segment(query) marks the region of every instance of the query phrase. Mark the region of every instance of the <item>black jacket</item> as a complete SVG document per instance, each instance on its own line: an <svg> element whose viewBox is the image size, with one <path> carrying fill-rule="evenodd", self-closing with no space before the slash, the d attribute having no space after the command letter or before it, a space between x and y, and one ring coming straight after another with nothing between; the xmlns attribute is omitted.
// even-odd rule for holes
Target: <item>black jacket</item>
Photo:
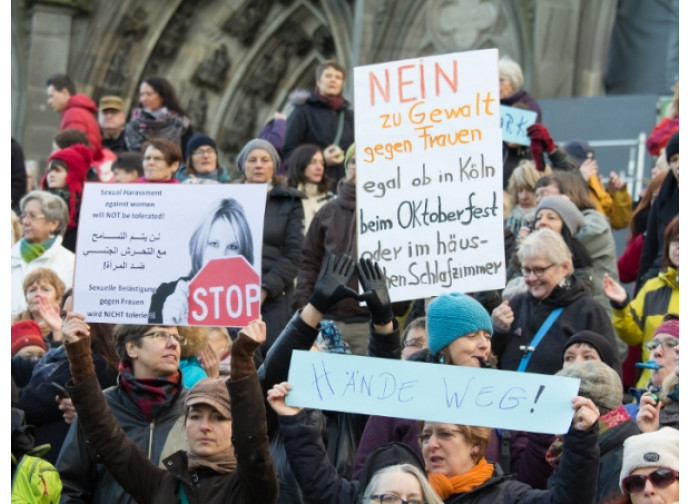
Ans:
<svg viewBox="0 0 690 504"><path fill-rule="evenodd" d="M290 155L298 146L308 143L315 144L323 149L333 144L337 133L340 111L344 114L343 130L338 145L345 152L354 141L354 115L349 103L345 100L342 108L336 112L327 103L312 92L303 104L296 106L287 121L286 134L284 148L284 159L288 159ZM334 184L344 176L344 164L329 166L326 171Z"/></svg>
<svg viewBox="0 0 690 504"><path fill-rule="evenodd" d="M304 212L301 200L304 196L298 190L281 185L276 185L268 192L264 221L262 256L262 287L269 295L262 305L262 317L267 326L267 340L262 346L265 354L283 329L290 316L290 304L299 262L300 252L304 234Z"/></svg>
<svg viewBox="0 0 690 504"><path fill-rule="evenodd" d="M566 340L576 332L585 329L592 330L610 339L611 343L615 346L615 334L611 321L603 307L593 298L581 279L572 275L570 285L566 287L556 286L550 295L544 300L538 300L528 292L521 293L511 299L510 304L514 314L514 320L507 332L495 328L492 344L492 350L499 359L499 369L517 370L523 354L519 347L529 345L534 336L551 312L558 307L564 307L563 311L555 321L533 353L526 372L546 374L554 374L562 368L562 349Z"/></svg>

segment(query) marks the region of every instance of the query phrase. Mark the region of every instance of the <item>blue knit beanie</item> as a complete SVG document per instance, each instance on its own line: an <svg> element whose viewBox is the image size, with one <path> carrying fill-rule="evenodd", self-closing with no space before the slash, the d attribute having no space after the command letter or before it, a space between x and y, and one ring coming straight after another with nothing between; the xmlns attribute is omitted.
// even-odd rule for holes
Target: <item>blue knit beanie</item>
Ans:
<svg viewBox="0 0 690 504"><path fill-rule="evenodd" d="M473 298L465 294L459 293L441 294L430 302L427 311L427 329L428 347L431 353L435 356L445 347L458 338L481 329L487 331L493 336L493 328L489 314L481 304Z"/></svg>
<svg viewBox="0 0 690 504"><path fill-rule="evenodd" d="M217 151L217 146L215 141L209 136L203 133L196 132L192 135L187 144L186 148L185 157L186 159L190 157L196 149L202 146L210 146Z"/></svg>

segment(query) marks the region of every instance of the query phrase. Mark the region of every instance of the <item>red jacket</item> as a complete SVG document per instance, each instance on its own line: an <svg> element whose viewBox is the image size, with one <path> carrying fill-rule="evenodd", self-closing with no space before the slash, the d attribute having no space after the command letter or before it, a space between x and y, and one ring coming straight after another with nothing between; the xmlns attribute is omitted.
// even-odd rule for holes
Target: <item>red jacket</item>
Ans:
<svg viewBox="0 0 690 504"><path fill-rule="evenodd" d="M71 96L62 112L62 118L60 124L60 131L72 128L85 132L89 138L90 148L93 160L97 161L101 159L102 139L100 128L95 115L98 109L94 101L84 94L75 94Z"/></svg>

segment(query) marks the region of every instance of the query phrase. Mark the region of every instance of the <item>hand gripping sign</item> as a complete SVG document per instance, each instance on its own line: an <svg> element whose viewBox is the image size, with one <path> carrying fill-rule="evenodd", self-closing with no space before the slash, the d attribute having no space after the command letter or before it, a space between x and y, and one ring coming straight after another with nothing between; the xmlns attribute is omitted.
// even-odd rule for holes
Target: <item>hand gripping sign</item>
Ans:
<svg viewBox="0 0 690 504"><path fill-rule="evenodd" d="M250 321L260 317L261 307L261 289L259 276L243 256L231 257L211 260L196 276L190 283L188 321L188 325L214 325L232 327L241 327L247 325Z"/></svg>

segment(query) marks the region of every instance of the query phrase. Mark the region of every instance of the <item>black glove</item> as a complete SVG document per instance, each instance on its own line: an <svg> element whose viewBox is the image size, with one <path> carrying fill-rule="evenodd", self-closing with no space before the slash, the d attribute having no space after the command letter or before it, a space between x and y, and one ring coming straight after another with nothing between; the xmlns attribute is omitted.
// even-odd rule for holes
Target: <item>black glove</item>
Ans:
<svg viewBox="0 0 690 504"><path fill-rule="evenodd" d="M356 266L356 272L363 289L365 292L360 296L360 300L365 300L371 314L372 320L375 325L384 325L391 321L393 317L392 306L386 285L386 279L377 263L373 263L370 259L364 259L362 258Z"/></svg>
<svg viewBox="0 0 690 504"><path fill-rule="evenodd" d="M358 293L347 286L354 271L355 265L354 259L347 255L342 255L337 258L332 253L328 259L324 274L317 284L313 293L308 302L322 313L326 313L329 308L338 302L344 299L349 298L357 299Z"/></svg>

